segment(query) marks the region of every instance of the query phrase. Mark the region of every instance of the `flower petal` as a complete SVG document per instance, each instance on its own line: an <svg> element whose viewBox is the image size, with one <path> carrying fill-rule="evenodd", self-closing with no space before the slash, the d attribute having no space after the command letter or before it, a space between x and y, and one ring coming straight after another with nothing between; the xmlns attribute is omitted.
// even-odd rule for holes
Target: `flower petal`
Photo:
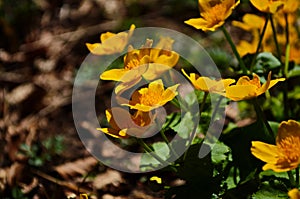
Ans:
<svg viewBox="0 0 300 199"><path fill-rule="evenodd" d="M206 29L207 25L208 27L208 23L205 19L201 18L194 18L190 19L184 22L185 23L192 26L197 29Z"/></svg>
<svg viewBox="0 0 300 199"><path fill-rule="evenodd" d="M289 121L284 121L280 123L278 130L277 139L276 141L279 142L287 137L293 136L295 137L300 136L300 123L294 120L287 120Z"/></svg>
<svg viewBox="0 0 300 199"><path fill-rule="evenodd" d="M252 99L250 98L256 97L256 86L252 85L233 85L226 88L225 89L226 91L225 96L230 99L234 101L238 101L248 99Z"/></svg>
<svg viewBox="0 0 300 199"><path fill-rule="evenodd" d="M100 79L105 80L110 80L119 81L128 71L129 70L121 69L112 69L104 72L100 75Z"/></svg>
<svg viewBox="0 0 300 199"><path fill-rule="evenodd" d="M263 161L268 163L275 164L277 163L278 157L279 152L277 146L258 141L252 141L251 153L257 158Z"/></svg>

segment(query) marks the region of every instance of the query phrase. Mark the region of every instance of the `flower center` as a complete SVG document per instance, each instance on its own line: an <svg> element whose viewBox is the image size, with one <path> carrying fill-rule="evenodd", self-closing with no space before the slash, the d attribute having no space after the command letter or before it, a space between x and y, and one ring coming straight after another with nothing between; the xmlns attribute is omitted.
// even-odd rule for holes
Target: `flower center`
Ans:
<svg viewBox="0 0 300 199"><path fill-rule="evenodd" d="M130 61L125 67L125 69L130 70L139 66L140 65L140 61L137 59L134 59L130 60Z"/></svg>
<svg viewBox="0 0 300 199"><path fill-rule="evenodd" d="M151 119L148 112L144 112L138 111L133 115L135 116L132 116L132 120L135 121L133 122L139 126L144 127L142 126L147 126L151 121Z"/></svg>
<svg viewBox="0 0 300 199"><path fill-rule="evenodd" d="M139 99L140 99L140 103L147 106L151 106L159 104L159 102L162 100L161 95L162 97L161 93L158 92L154 90L148 90L148 92L144 94L141 95Z"/></svg>
<svg viewBox="0 0 300 199"><path fill-rule="evenodd" d="M300 136L290 136L283 139L278 143L278 147L280 151L283 155L285 160L290 163L300 162Z"/></svg>
<svg viewBox="0 0 300 199"><path fill-rule="evenodd" d="M201 16L208 22L208 24L213 26L214 25L224 20L226 11L226 6L225 6L221 4L216 4L216 5L207 11L202 13L201 12Z"/></svg>

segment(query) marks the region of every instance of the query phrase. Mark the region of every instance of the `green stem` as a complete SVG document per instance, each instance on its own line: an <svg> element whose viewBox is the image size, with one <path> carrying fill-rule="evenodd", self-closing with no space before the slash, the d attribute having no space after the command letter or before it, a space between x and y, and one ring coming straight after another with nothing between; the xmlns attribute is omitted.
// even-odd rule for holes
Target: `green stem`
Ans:
<svg viewBox="0 0 300 199"><path fill-rule="evenodd" d="M205 92L203 97L202 102L200 106L199 113L199 117L201 120L201 115L203 111L205 104L206 101L209 94L208 92ZM193 139L195 135L195 131L191 136L189 140L193 140ZM186 150L183 157L183 160L185 160L187 154L187 150Z"/></svg>
<svg viewBox="0 0 300 199"><path fill-rule="evenodd" d="M299 184L299 168L300 167L296 168L296 185L298 188Z"/></svg>
<svg viewBox="0 0 300 199"><path fill-rule="evenodd" d="M154 158L160 162L162 164L166 165L170 165L170 163L166 161L161 158L155 153L154 152L142 139L136 139L137 141L145 150L147 152Z"/></svg>
<svg viewBox="0 0 300 199"><path fill-rule="evenodd" d="M265 126L267 129L270 135L273 139L275 139L275 135L272 129L265 116L263 111L260 106L257 100L257 98L254 98L252 101L257 115L258 119L260 119L264 122Z"/></svg>
<svg viewBox="0 0 300 199"><path fill-rule="evenodd" d="M235 55L239 63L239 64L241 67L244 74L247 74L248 71L243 61L240 56L232 39L230 35L226 29L224 25L222 27L221 25L222 32L223 30L224 35L231 47L233 52Z"/></svg>
<svg viewBox="0 0 300 199"><path fill-rule="evenodd" d="M200 118L203 111L205 104L206 101L209 93L207 92L205 92L203 97L202 102L200 106L199 112L199 116Z"/></svg>
<svg viewBox="0 0 300 199"><path fill-rule="evenodd" d="M267 25L269 21L269 17L267 17L263 27L262 32L260 35L258 46L257 46L255 54L253 59L252 60L250 67L250 71L252 74L254 63L255 65L256 58L261 47L262 42L266 31Z"/></svg>
<svg viewBox="0 0 300 199"><path fill-rule="evenodd" d="M222 100L224 99L224 96L220 96L218 100L215 108L212 115L211 120L212 121L214 121L215 118L220 105Z"/></svg>
<svg viewBox="0 0 300 199"><path fill-rule="evenodd" d="M288 176L292 187L296 187L296 185L294 177L291 171L287 171Z"/></svg>
<svg viewBox="0 0 300 199"><path fill-rule="evenodd" d="M178 154L176 152L170 144L168 139L165 134L163 130L161 130L160 133L163 139L168 146L170 150L173 154L173 156L174 154L176 158L178 158Z"/></svg>
<svg viewBox="0 0 300 199"><path fill-rule="evenodd" d="M286 14L284 15L285 19L286 27L285 31L286 41L285 61L285 63L282 69L282 71L283 77L287 78L289 65L290 48L289 37L289 32L288 15ZM284 115L285 119L287 119L289 118L289 114L288 97L288 85L286 80L284 83L283 93L284 107Z"/></svg>
<svg viewBox="0 0 300 199"><path fill-rule="evenodd" d="M277 35L275 26L272 15L270 13L269 16L271 24L273 35L274 40L276 47L277 55L280 61L281 55L281 54L279 46L277 39Z"/></svg>

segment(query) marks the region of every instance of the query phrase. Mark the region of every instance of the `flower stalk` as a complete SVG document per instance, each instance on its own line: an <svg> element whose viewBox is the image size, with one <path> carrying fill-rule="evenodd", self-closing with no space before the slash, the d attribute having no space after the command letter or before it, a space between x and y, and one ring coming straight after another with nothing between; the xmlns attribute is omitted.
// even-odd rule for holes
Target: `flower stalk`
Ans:
<svg viewBox="0 0 300 199"><path fill-rule="evenodd" d="M238 61L240 66L241 66L243 73L246 74L248 73L248 71L243 61L240 56L232 39L230 35L226 29L224 25L222 26L221 27L221 28L223 32L226 39L230 45L232 50L236 57Z"/></svg>
<svg viewBox="0 0 300 199"><path fill-rule="evenodd" d="M275 137L275 135L269 123L268 122L268 121L265 116L264 113L259 104L257 98L254 98L252 101L258 118L259 119L265 124L265 126L267 129L269 133L273 140Z"/></svg>
<svg viewBox="0 0 300 199"><path fill-rule="evenodd" d="M270 14L269 13L269 17L271 24L273 35L273 37L276 48L278 58L279 58L280 60L281 54L277 38L277 34L275 25L273 19L272 15Z"/></svg>
<svg viewBox="0 0 300 199"><path fill-rule="evenodd" d="M261 47L261 46L266 30L269 20L269 17L267 17L264 24L262 31L260 35L258 44L256 50L254 57L252 60L250 67L250 73L252 73L254 64L255 64L256 58Z"/></svg>

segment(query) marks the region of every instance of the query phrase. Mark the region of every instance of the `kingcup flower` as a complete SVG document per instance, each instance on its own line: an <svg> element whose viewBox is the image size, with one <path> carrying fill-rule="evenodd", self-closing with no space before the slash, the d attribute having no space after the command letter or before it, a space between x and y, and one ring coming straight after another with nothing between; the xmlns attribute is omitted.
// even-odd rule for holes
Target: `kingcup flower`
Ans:
<svg viewBox="0 0 300 199"><path fill-rule="evenodd" d="M273 80L271 80L271 72L269 72L267 81L262 85L261 85L259 76L255 74L253 74L253 79L251 79L247 76L244 76L240 77L236 84L225 87L226 92L223 95L228 98L234 101L246 100L249 99L254 98L264 93L280 81L284 81L285 79L286 78L281 78Z"/></svg>
<svg viewBox="0 0 300 199"><path fill-rule="evenodd" d="M300 199L300 191L296 188L293 189L288 192L288 197L289 195L290 199Z"/></svg>
<svg viewBox="0 0 300 199"><path fill-rule="evenodd" d="M218 27L222 26L227 18L231 15L232 11L240 2L239 0L236 3L235 0L198 0L199 7L200 13L201 18L193 18L186 21L184 22L187 24L192 26L197 29L200 29L204 31L215 31Z"/></svg>
<svg viewBox="0 0 300 199"><path fill-rule="evenodd" d="M101 55L109 55L123 52L124 49L128 43L129 40L132 35L135 28L135 24L132 24L128 32L129 33L125 32L117 33L117 34L109 32L101 34L100 39L101 43L93 43L95 44L86 43L86 45L89 50L92 54Z"/></svg>
<svg viewBox="0 0 300 199"><path fill-rule="evenodd" d="M206 92L221 93L225 93L225 88L231 84L235 82L235 80L233 79L228 79L214 80L207 77L200 77L194 73L190 73L190 75L186 75L188 74L182 69L183 74L188 78L196 89L199 90Z"/></svg>
<svg viewBox="0 0 300 199"><path fill-rule="evenodd" d="M122 104L128 106L132 109L134 109L145 112L151 111L164 105L168 102L170 101L178 94L176 90L179 85L179 84L169 87L166 89L164 89L164 85L161 79L154 81L149 84L148 88L143 88L133 93L131 102L130 100L128 104Z"/></svg>
<svg viewBox="0 0 300 199"><path fill-rule="evenodd" d="M154 122L154 118L155 118L152 113L148 112L142 112L138 111L134 113L136 114L131 115L127 110L118 107L114 107L111 109L106 110L106 117L111 127L107 128L98 128L96 129L111 136L117 138L126 138L130 136L128 135L137 135L145 133L146 129L144 128ZM114 116L118 116L118 118L114 118Z"/></svg>
<svg viewBox="0 0 300 199"><path fill-rule="evenodd" d="M113 69L103 72L100 77L103 80L110 80L126 82L131 81L137 78L141 78L141 76L148 80L153 80L159 75L172 67L176 65L179 59L179 55L176 52L172 51L172 44L175 41L168 37L161 37L157 45L153 49L152 46L153 40L147 40L144 46L140 49L135 49L131 46L129 46L128 52L124 58L124 67L120 69Z"/></svg>
<svg viewBox="0 0 300 199"><path fill-rule="evenodd" d="M294 13L298 9L300 4L299 0L282 0L283 4L282 12L283 11L285 13Z"/></svg>
<svg viewBox="0 0 300 199"><path fill-rule="evenodd" d="M242 29L252 34L252 39L250 42L246 40L241 40L237 46L236 46L240 56L244 56L247 54L254 54L258 45L260 36L260 32L263 28L265 21L266 20L262 17L258 16L254 14L245 14L242 19L242 22L238 21L233 21L232 24L234 26ZM272 30L270 24L268 24L267 27L264 37L265 38L269 38L272 34ZM265 40L266 42L266 39L264 39L263 43L263 45Z"/></svg>
<svg viewBox="0 0 300 199"><path fill-rule="evenodd" d="M294 120L290 120L284 121L279 125L278 133L276 139L276 145L273 145L258 141L252 141L251 153L257 158L267 163L261 168L264 170L268 170L270 169L276 172L280 172L289 171L293 169L297 168L300 163L300 123Z"/></svg>
<svg viewBox="0 0 300 199"><path fill-rule="evenodd" d="M283 0L250 0L250 1L254 7L255 6L259 11L263 12L270 13L274 14L275 13L283 6L284 2ZM291 0L293 1L295 0Z"/></svg>

